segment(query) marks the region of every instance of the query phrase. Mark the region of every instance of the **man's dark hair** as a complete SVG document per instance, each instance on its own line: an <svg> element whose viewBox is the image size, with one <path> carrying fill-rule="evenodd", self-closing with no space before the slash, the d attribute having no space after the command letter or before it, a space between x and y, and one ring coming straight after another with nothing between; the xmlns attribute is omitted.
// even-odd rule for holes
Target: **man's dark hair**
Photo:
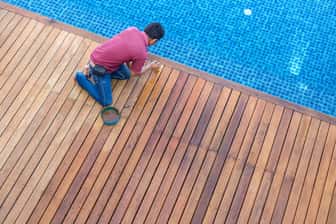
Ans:
<svg viewBox="0 0 336 224"><path fill-rule="evenodd" d="M149 38L154 39L158 39L158 40L162 38L164 35L164 29L160 23L155 22L153 23L152 23L146 26L146 29L145 27L144 31L148 36Z"/></svg>

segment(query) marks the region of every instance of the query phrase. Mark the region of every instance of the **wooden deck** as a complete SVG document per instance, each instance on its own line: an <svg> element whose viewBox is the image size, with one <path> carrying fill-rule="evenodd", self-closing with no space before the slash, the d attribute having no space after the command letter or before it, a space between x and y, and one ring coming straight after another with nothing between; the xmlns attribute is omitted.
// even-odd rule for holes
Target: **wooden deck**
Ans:
<svg viewBox="0 0 336 224"><path fill-rule="evenodd" d="M114 105L122 111L122 118L119 124L113 127L104 126L99 116L100 107L72 81L72 74L86 63L92 50L103 38L33 14L0 2L0 223L138 223L329 223L336 223L336 119L219 78L194 70L164 59L152 56L166 64L160 75L147 74L139 78L113 83Z"/></svg>

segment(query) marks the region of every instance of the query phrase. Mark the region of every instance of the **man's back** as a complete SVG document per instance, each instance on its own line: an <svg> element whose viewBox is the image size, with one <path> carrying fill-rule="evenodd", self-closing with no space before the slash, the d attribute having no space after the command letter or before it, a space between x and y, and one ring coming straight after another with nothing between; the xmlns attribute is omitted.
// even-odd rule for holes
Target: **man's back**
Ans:
<svg viewBox="0 0 336 224"><path fill-rule="evenodd" d="M103 66L111 72L117 70L119 66L123 63L131 61L133 62L132 70L136 72L140 71L147 58L147 53L148 39L145 33L139 30L135 27L130 27L105 42L101 45L96 48L92 53L90 59L95 63Z"/></svg>

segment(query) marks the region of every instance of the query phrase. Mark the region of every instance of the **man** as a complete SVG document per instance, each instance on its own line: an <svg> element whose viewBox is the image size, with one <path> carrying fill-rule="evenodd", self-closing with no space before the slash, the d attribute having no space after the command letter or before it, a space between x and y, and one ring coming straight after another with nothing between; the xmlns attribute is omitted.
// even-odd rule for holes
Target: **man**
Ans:
<svg viewBox="0 0 336 224"><path fill-rule="evenodd" d="M88 92L90 96L91 96L103 106L107 106L112 104L112 100L111 79L125 80L130 78L132 76L140 75L151 69L158 71L160 66L158 62L153 62L145 65L148 56L147 47L153 45L164 36L164 29L160 23L150 23L142 32L133 26L116 35L112 39L108 40L98 47L92 52L88 66L88 70L85 74L81 72L77 72L75 78L79 85ZM90 79L92 76L93 82Z"/></svg>

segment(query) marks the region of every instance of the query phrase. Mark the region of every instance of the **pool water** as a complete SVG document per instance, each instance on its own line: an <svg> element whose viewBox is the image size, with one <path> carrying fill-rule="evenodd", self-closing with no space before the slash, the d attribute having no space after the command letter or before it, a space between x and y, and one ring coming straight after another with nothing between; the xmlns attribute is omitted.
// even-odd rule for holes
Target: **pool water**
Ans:
<svg viewBox="0 0 336 224"><path fill-rule="evenodd" d="M136 26L142 29L152 21L160 21L166 29L166 36L160 43L150 48L151 52L187 65L248 86L336 117L336 0L266 0L262 1L240 0L135 0L130 1L116 0L4 0L9 3L104 36L109 37L130 26Z"/></svg>

